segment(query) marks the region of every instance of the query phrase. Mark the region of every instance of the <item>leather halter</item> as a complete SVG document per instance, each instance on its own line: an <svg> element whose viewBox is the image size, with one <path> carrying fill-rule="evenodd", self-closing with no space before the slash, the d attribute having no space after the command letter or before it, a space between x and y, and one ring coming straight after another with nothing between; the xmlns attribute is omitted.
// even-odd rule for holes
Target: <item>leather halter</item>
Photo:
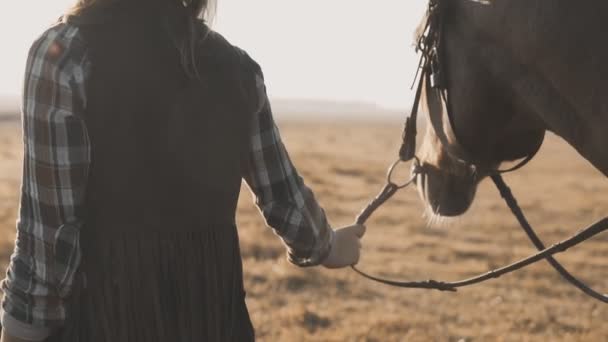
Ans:
<svg viewBox="0 0 608 342"><path fill-rule="evenodd" d="M442 0L430 0L424 29L418 41L417 49L421 54L417 89L410 116L406 120L398 160L389 168L387 182L382 190L355 219L358 224L364 224L374 211L394 195L397 191L410 185L415 179L420 167L416 154L417 117L423 90L425 90L430 122L444 149L454 158L468 165L479 165L478 161L459 144L455 134L450 116L448 96L443 77L440 52L444 10ZM500 174L517 170L527 164L538 152L543 142L541 138L539 143L531 153L513 167L505 170L490 170L491 177L507 204L526 233L539 252L529 257L505 267L491 271L469 279L453 282L447 282L432 280L407 282L390 280L370 275L353 265L352 269L362 276L374 281L392 286L404 288L434 289L444 291L454 291L458 288L475 284L509 273L541 260L546 259L563 278L586 294L600 301L608 303L608 296L597 292L569 273L553 256L594 236L608 229L608 216L570 238L550 247L546 248L526 219L510 190L502 178ZM392 181L392 173L400 162L406 162L414 160L414 177L400 186Z"/></svg>

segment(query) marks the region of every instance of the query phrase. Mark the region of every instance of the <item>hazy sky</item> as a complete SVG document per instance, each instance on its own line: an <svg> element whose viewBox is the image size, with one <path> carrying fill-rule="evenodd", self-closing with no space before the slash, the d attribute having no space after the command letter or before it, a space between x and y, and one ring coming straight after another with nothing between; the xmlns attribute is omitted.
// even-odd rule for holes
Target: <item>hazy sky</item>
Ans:
<svg viewBox="0 0 608 342"><path fill-rule="evenodd" d="M342 101L358 101L371 102L390 107L405 107L410 101L409 85L415 71L416 57L412 48L412 34L427 4L427 0L298 0L218 0L218 11L214 27L234 44L248 51L262 66L270 95L277 98L309 98ZM0 67L0 94L20 94L27 51L33 40L60 16L74 0L52 0L18 1L0 0L0 11L3 15L0 25L1 62Z"/></svg>

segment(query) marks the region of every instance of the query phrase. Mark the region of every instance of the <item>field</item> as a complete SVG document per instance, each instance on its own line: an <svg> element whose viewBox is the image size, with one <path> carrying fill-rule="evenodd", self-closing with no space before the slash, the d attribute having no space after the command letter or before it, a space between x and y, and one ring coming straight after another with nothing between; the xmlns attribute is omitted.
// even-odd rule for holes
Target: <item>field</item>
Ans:
<svg viewBox="0 0 608 342"><path fill-rule="evenodd" d="M566 283L544 262L499 279L452 293L395 289L367 281L349 270L299 269L286 263L282 244L264 224L253 204L247 189L243 188L238 215L250 312L260 341L608 341L608 306L590 299ZM438 227L429 227L423 214L424 208L413 189L405 190L383 208L369 221L360 268L394 279L462 279L531 254L534 250L489 181L484 181L472 209L463 217ZM386 167L396 156L401 126L398 121L339 121L330 119L308 120L280 120L283 138L297 167L326 210L333 226L347 225L382 185ZM549 136L539 156L526 168L506 177L520 203L547 244L564 239L608 213L608 180L556 137ZM22 146L18 122L0 123L0 239L2 273L5 268L12 246L18 202ZM603 235L557 257L568 268L598 289L608 290L608 235Z"/></svg>

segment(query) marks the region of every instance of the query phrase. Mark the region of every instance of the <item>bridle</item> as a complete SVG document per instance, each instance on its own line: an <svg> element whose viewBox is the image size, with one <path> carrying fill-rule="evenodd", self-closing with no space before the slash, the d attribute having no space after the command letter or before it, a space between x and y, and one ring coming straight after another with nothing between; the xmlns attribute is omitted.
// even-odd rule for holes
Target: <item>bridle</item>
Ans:
<svg viewBox="0 0 608 342"><path fill-rule="evenodd" d="M445 149L453 158L469 165L477 165L476 159L459 144L452 126L447 91L443 77L441 58L444 6L442 0L430 0L422 33L418 39L416 48L421 54L418 71L416 77L418 81L416 93L410 115L406 120L398 159L389 168L386 184L380 192L357 217L356 223L364 224L375 211L401 189L408 187L415 181L417 175L423 171L416 155L417 117L423 91L425 91L430 123ZM608 304L608 295L602 294L592 289L567 271L553 256L583 242L608 229L608 217L604 218L573 236L548 248L543 243L529 223L509 188L500 174L519 170L535 157L542 144L542 139L533 151L513 167L506 170L487 170L500 193L523 229L539 252L512 264L465 280L450 282L432 280L420 281L397 281L385 279L371 275L352 266L353 270L364 277L387 285L404 288L434 289L444 291L454 291L458 288L473 285L517 270L544 259L566 280L586 294ZM399 164L413 162L412 178L402 184L395 183L393 175Z"/></svg>

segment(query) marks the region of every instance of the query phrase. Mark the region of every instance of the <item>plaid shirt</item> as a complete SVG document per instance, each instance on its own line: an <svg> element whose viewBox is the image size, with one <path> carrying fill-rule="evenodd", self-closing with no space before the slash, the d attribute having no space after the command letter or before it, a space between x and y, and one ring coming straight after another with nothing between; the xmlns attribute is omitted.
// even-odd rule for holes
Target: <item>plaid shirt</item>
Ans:
<svg viewBox="0 0 608 342"><path fill-rule="evenodd" d="M65 318L64 300L69 294L80 259L79 234L89 166L91 157L87 131L82 117L86 104L85 85L90 67L87 57L87 48L77 27L61 22L48 30L32 46L27 63L23 105L23 123L25 148L21 202L17 231L16 246L2 288L4 292L2 324L8 331L18 337L35 340L43 340L54 327L60 326ZM268 223L287 245L289 261L300 266L318 265L329 251L333 232L322 209L317 203L311 190L307 188L290 160L273 119L262 76L258 75L258 90L263 104L255 116L252 127L249 171L244 177L256 199L256 204Z"/></svg>

